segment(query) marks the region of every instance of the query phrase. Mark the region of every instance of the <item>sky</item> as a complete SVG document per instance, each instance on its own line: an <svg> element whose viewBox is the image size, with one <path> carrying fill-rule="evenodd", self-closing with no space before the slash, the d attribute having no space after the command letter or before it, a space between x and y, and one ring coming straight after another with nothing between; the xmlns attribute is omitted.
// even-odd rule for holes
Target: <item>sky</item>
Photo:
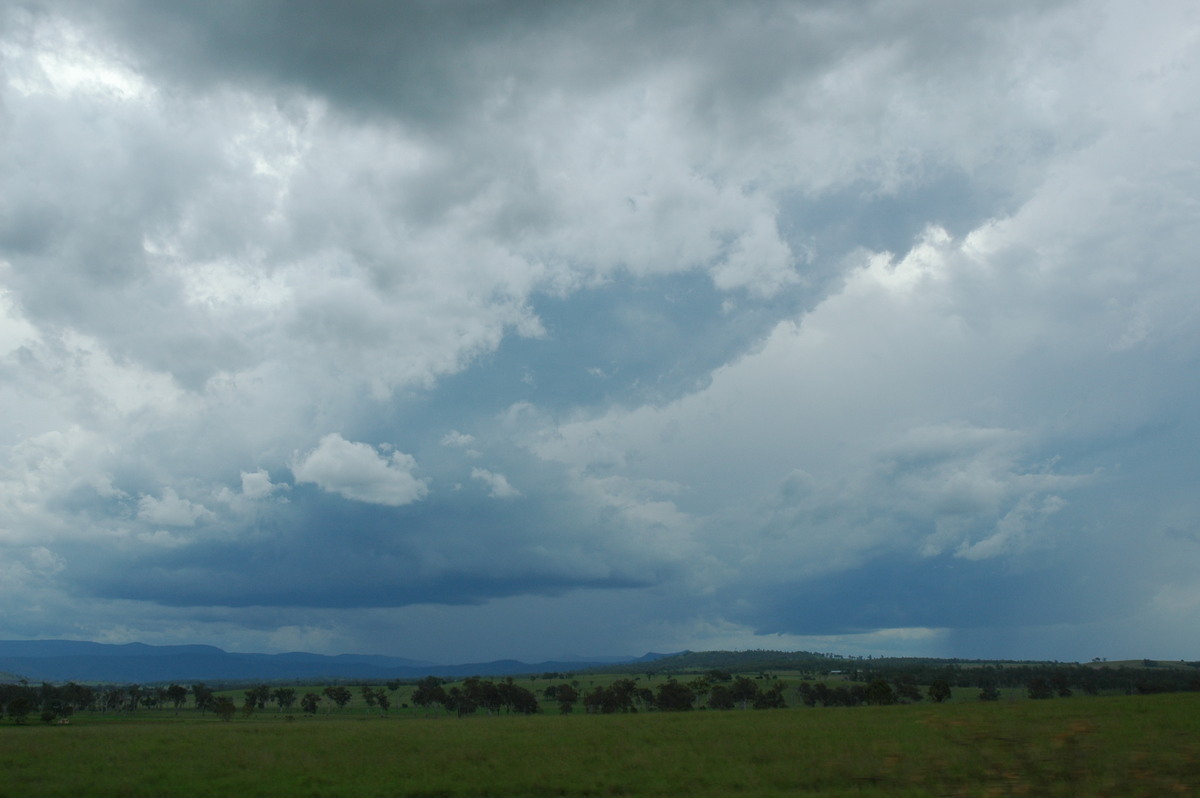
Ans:
<svg viewBox="0 0 1200 798"><path fill-rule="evenodd" d="M232 651L386 654L436 662L632 655L687 649L790 649L865 655L1053 659L1200 659L1200 8L1190 0L638 2L12 0L0 14L0 638L214 644Z"/></svg>

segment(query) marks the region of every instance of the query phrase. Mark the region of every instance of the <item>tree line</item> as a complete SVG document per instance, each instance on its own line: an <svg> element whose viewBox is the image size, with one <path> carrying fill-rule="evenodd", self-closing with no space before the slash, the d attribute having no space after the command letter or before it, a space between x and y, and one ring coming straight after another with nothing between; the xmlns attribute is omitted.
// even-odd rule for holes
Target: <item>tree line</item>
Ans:
<svg viewBox="0 0 1200 798"><path fill-rule="evenodd" d="M805 678L793 687L763 671L755 678L716 668L689 677L670 675L653 685L653 674L647 674L649 687L640 683L640 677L615 679L612 683L583 689L578 679L564 680L573 674L542 674L565 679L536 693L507 677L498 682L473 676L455 684L431 675L413 684L410 702L427 712L439 710L462 717L475 714L536 714L544 700L566 715L580 707L588 714L670 711L786 708L789 694L797 705L808 707L882 705L948 700L954 689L978 690L978 700L999 700L1002 688L1020 688L1033 700L1117 692L1131 694L1200 691L1200 667L1159 667L1147 660L1142 668L1049 664L978 666L928 662L906 662L905 670L877 660L868 667L857 663L829 683ZM193 709L229 720L239 712L246 716L275 707L279 713L299 711L307 715L345 709L355 693L343 684L301 694L294 687L260 684L244 690L241 703L203 683L159 685L83 685L73 682L62 685L0 684L0 716L21 724L36 716L46 723L65 722L76 712L134 712L141 709L182 711L190 696ZM407 683L395 679L384 686L359 685L358 692L367 708L386 717L394 703L393 694Z"/></svg>

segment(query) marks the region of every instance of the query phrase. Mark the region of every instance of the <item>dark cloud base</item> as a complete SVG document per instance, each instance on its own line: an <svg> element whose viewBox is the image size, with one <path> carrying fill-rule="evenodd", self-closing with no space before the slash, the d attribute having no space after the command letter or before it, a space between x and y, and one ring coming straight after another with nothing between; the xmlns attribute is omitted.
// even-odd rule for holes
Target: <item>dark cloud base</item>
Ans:
<svg viewBox="0 0 1200 798"><path fill-rule="evenodd" d="M853 570L829 574L790 585L777 584L757 596L758 609L742 618L761 632L803 635L846 635L905 628L970 629L978 630L1085 623L1126 614L1146 597L1136 599L1125 591L1115 591L1059 564L1014 563L994 560L973 561L949 556L914 558L898 554L877 558Z"/></svg>

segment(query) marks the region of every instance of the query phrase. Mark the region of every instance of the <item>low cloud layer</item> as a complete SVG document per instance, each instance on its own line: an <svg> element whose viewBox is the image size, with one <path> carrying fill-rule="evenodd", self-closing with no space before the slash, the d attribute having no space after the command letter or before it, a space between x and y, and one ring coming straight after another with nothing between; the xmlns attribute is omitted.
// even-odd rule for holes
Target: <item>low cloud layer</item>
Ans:
<svg viewBox="0 0 1200 798"><path fill-rule="evenodd" d="M188 4L32 2L0 9L0 577L0 636L211 643L241 650L373 651L436 661L750 646L955 656L1195 658L1187 643L1200 628L1197 384L1198 218L1197 22L1187 2L935 4L773 2L629 4Z"/></svg>

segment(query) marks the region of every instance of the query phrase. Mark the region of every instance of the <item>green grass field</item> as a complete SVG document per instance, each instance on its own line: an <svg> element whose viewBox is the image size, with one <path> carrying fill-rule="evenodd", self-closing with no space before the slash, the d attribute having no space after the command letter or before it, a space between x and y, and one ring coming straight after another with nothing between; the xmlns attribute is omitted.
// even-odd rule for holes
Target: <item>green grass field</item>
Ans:
<svg viewBox="0 0 1200 798"><path fill-rule="evenodd" d="M346 712L288 721L270 712L226 722L192 712L150 711L131 717L77 715L68 726L0 725L0 796L438 796L778 796L804 794L837 796L1016 795L1060 796L1195 795L1200 791L1200 694L1174 694L936 705L614 715L429 717L411 713L386 718Z"/></svg>

